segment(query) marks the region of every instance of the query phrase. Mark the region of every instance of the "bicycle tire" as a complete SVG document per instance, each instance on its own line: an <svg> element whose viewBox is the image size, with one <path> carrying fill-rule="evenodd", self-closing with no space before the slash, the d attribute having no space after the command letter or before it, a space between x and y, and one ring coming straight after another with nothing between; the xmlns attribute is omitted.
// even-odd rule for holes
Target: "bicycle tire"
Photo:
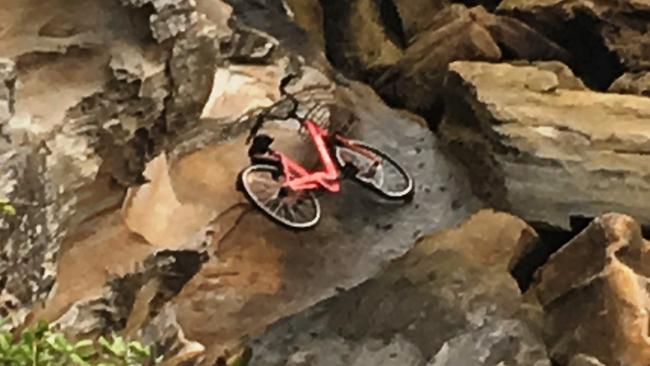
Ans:
<svg viewBox="0 0 650 366"><path fill-rule="evenodd" d="M355 182L366 188L371 190L382 197L389 200L396 200L411 201L414 195L414 180L404 167L388 154L379 149L361 141L349 140L350 143L367 150L380 157L397 171L404 181L404 187L398 191L392 192L382 188L370 182L369 180L360 178L358 168L354 167L353 173L349 175ZM347 150L352 151L346 147L339 144L334 146L334 155L341 169L346 170L351 163L344 161L341 152Z"/></svg>
<svg viewBox="0 0 650 366"><path fill-rule="evenodd" d="M279 177L283 175L280 169L275 166L264 164L252 164L240 172L237 178L237 189L243 192L248 201L255 207L274 222L286 228L294 230L304 230L312 228L317 225L321 217L321 208L318 199L314 196L312 192L304 192L306 199L313 204L314 212L314 216L303 222L294 222L278 214L278 212L271 209L253 190L248 178L251 173L255 171L264 171Z"/></svg>

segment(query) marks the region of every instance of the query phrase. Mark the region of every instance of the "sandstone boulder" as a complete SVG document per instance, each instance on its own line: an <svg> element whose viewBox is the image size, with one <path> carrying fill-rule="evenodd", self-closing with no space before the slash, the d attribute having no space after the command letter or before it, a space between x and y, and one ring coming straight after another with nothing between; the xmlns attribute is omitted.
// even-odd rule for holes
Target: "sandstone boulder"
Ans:
<svg viewBox="0 0 650 366"><path fill-rule="evenodd" d="M647 124L650 117L650 99L642 97L600 93L563 86L556 72L543 70L536 66L520 66L474 62L456 62L450 65L446 83L446 115L440 129L440 134L451 150L468 168L474 191L492 206L514 213L526 221L568 229L571 217L594 217L613 210L631 214L644 224L650 223L650 216L642 199L650 188L645 178L650 171L650 161L645 148L650 135Z"/></svg>
<svg viewBox="0 0 650 366"><path fill-rule="evenodd" d="M535 287L536 293L545 310L545 336L551 357L560 364L583 365L596 365L600 363L611 366L642 366L650 363L650 342L648 334L650 296L647 288L650 272L650 243L643 239L639 225L629 216L618 214L606 214L596 219L582 232L553 255L539 271Z"/></svg>

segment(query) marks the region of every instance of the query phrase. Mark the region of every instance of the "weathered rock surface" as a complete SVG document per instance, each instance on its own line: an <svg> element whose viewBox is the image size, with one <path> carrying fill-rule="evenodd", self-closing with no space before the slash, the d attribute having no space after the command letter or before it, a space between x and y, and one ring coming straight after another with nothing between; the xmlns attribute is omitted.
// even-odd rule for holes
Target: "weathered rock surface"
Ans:
<svg viewBox="0 0 650 366"><path fill-rule="evenodd" d="M215 26L203 18L198 19L194 1L123 1L124 6L112 1L57 1L48 4L48 12L37 1L23 0L0 5L0 19L13 30L0 35L0 54L8 56L16 65L14 73L2 64L2 118L11 117L2 127L3 139L10 141L2 160L2 197L16 205L18 216L0 218L0 240L3 244L0 275L4 296L15 298L19 318L23 317L25 308L47 297L53 285L60 244L70 229L87 218L119 203L127 186L141 183L145 163L158 152L174 145L174 135L196 122L212 87L212 78L217 60L220 40ZM17 12L30 19L30 23L16 16Z"/></svg>
<svg viewBox="0 0 650 366"><path fill-rule="evenodd" d="M229 6L213 1L184 2L130 1L128 5L84 2L87 7L116 12L116 19L130 19L139 31L114 32L113 28L90 24L101 33L100 42L86 45L78 55L75 47L60 47L55 61L20 56L34 52L22 45L18 50L17 79L15 111L5 132L11 144L2 173L9 183L7 197L15 203L20 215L9 220L7 247L11 260L2 262L0 275L8 277L6 293L10 306L26 311L34 301L45 298L44 307L34 308L29 319L45 318L76 334L114 330L161 345L166 355L208 364L241 344L242 339L260 334L268 324L295 313L375 275L385 263L407 251L418 237L458 223L477 207L462 175L440 150L437 142L416 116L388 108L369 87L337 77L305 33L291 19L281 1L231 1ZM252 113L278 100L278 80L289 72L303 75L290 90L300 91L301 109L333 128L353 122L353 135L391 153L409 169L416 181L416 203L404 206L379 204L374 196L346 183L344 195L323 197L324 218L316 231L297 234L278 228L248 206L233 185L237 173L248 164L244 134ZM158 252L179 253L185 244L205 237L209 240L208 261L182 278L183 289L168 290L168 272L151 263ZM295 123L268 125L276 139L275 147L299 159L313 157L313 147L297 136ZM59 90L34 95L40 79L53 84L72 67L81 73L59 82ZM20 239L41 219L45 232L36 244ZM83 27L73 24L60 27L50 22L44 33L64 36ZM26 265L12 245L35 250ZM50 38L30 35L30 41L50 48ZM53 102L52 114L43 108L43 101ZM73 4L58 4L73 15ZM40 276L45 265L48 276Z"/></svg>
<svg viewBox="0 0 650 366"><path fill-rule="evenodd" d="M393 2L397 10L405 38L404 40L407 44L411 43L411 39L421 32L429 28L434 21L436 13L444 9L447 5L447 1L433 0L394 0Z"/></svg>
<svg viewBox="0 0 650 366"><path fill-rule="evenodd" d="M458 228L424 238L406 255L390 264L383 273L356 288L347 291L303 313L279 322L268 330L266 334L252 342L253 356L252 364L261 366L280 365L346 366L353 365L432 365L550 365L541 338L539 305L523 302L515 283L508 273L508 261L521 245L520 240L534 239L534 231L521 221L506 214L482 210Z"/></svg>
<svg viewBox="0 0 650 366"><path fill-rule="evenodd" d="M533 66L519 66L473 62L456 62L450 65L446 86L446 116L440 130L441 135L453 152L468 168L474 191L493 207L511 212L529 222L542 223L561 228L570 228L570 217L594 217L610 211L617 211L633 215L643 224L650 224L650 218L642 198L650 188L645 177L650 173L647 146L650 136L647 123L650 116L650 99L642 97L600 93L563 87L556 73Z"/></svg>
<svg viewBox="0 0 650 366"><path fill-rule="evenodd" d="M498 7L500 12L513 15L524 20L564 46L572 53L571 66L594 87L604 90L616 78L625 71L636 72L650 69L650 16L650 7L646 2L631 0L612 2L603 0L589 1L579 0L561 1L551 0L535 1L503 0Z"/></svg>
<svg viewBox="0 0 650 366"><path fill-rule="evenodd" d="M645 96L650 96L650 72L641 72L637 73L626 73L614 81L607 91L624 94L633 94Z"/></svg>
<svg viewBox="0 0 650 366"><path fill-rule="evenodd" d="M650 342L648 338L649 311L650 295L648 291L650 260L650 243L643 239L639 225L629 216L617 214L606 214L593 221L590 226L554 254L539 272L535 287L536 293L545 310L545 336L552 358L562 364L580 365L600 363L613 366L640 366L650 364Z"/></svg>
<svg viewBox="0 0 650 366"><path fill-rule="evenodd" d="M324 22L324 17L322 8L320 4L319 0L285 0L286 3L291 11L294 21L301 27L307 31L313 41L324 51L325 45Z"/></svg>
<svg viewBox="0 0 650 366"><path fill-rule="evenodd" d="M480 6L469 9L463 5L455 4L436 14L431 23L429 29L416 35L400 60L383 74L374 84L379 93L391 103L401 106L426 117L432 121L437 119L442 109L442 96L444 80L448 63L459 60L496 61L506 59L520 59L541 60L564 59L568 56L565 51L539 33L518 20L505 16L493 15Z"/></svg>

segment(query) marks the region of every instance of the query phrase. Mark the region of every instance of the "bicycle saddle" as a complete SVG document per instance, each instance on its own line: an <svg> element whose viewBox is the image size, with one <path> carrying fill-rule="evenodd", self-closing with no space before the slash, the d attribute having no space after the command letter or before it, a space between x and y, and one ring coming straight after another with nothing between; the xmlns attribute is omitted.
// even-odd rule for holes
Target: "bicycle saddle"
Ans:
<svg viewBox="0 0 650 366"><path fill-rule="evenodd" d="M256 135L253 140L248 152L249 158L257 155L262 155L268 152L271 144L273 143L274 139L268 135L264 134Z"/></svg>

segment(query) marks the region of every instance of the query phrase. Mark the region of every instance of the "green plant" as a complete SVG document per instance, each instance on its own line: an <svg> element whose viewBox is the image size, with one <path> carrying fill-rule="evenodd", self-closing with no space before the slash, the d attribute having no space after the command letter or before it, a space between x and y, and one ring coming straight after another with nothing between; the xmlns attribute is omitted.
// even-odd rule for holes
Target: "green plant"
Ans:
<svg viewBox="0 0 650 366"><path fill-rule="evenodd" d="M71 341L62 334L53 330L51 326L44 322L40 322L36 325L23 331L18 335L14 335L7 331L0 331L0 366L66 366L70 365L85 366L138 366L157 363L161 360L152 360L150 347L145 346L135 341L128 341L120 336L114 335L108 338L101 337L96 341L88 339L76 341ZM0 321L0 329L3 322Z"/></svg>
<svg viewBox="0 0 650 366"><path fill-rule="evenodd" d="M12 216L16 215L16 209L8 202L0 200L0 213L8 216Z"/></svg>

